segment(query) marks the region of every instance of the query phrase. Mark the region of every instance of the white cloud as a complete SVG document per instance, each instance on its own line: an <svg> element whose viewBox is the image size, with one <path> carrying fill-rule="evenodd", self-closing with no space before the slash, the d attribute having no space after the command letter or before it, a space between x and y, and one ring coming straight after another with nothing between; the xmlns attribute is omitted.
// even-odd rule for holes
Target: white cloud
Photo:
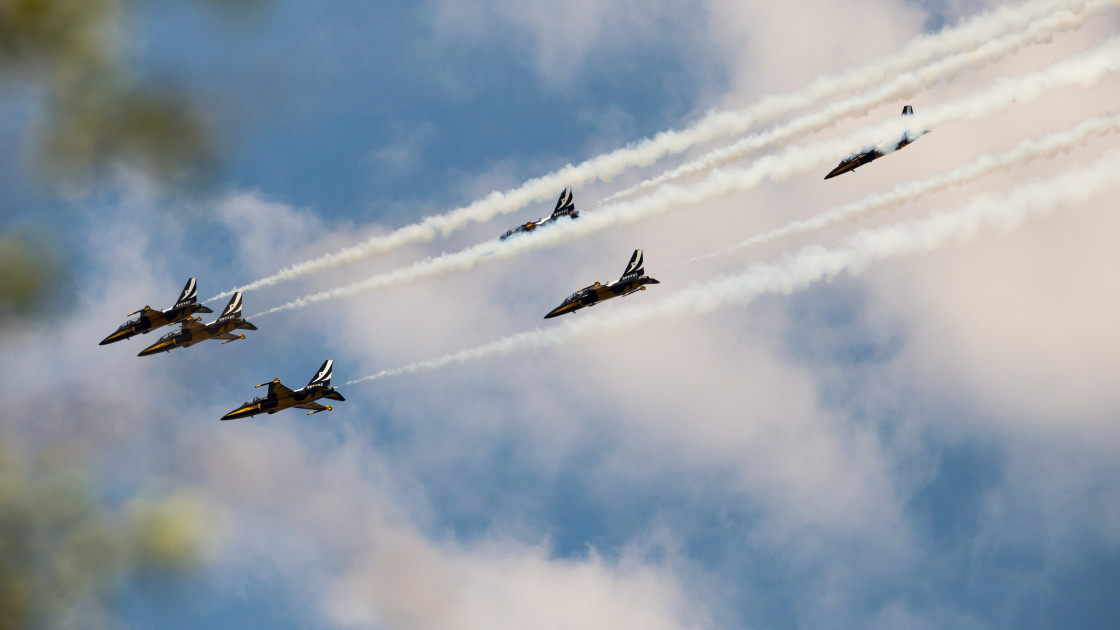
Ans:
<svg viewBox="0 0 1120 630"><path fill-rule="evenodd" d="M538 73L558 90L577 77L577 73L595 67L602 53L633 51L637 47L653 45L672 45L682 34L679 29L686 24L694 11L704 12L704 7L684 7L661 0L618 0L610 2L591 0L564 0L556 2L542 2L531 0L464 1L433 0L435 13L434 26L438 35L448 38L465 38L479 43L499 38L517 49L528 48Z"/></svg>

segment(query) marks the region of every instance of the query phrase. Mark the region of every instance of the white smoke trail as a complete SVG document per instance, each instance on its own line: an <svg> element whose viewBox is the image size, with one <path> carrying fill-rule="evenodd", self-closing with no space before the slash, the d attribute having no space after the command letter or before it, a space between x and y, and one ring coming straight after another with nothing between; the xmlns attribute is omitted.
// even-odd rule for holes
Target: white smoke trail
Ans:
<svg viewBox="0 0 1120 630"><path fill-rule="evenodd" d="M908 117L913 121L893 119L843 138L824 141L805 147L788 147L782 154L764 156L747 168L715 171L699 184L689 188L667 184L652 195L607 206L596 212L583 215L578 220L561 222L508 241L489 241L455 253L428 259L348 285L302 297L253 316L257 317L363 292L402 284L452 271L471 269L481 263L514 258L525 251L557 246L618 225L628 224L678 209L754 188L768 178L779 181L815 168L822 162L848 153L852 146L862 146L868 139L889 136L899 137L911 121L919 128L954 121L983 118L1017 103L1029 102L1060 86L1093 86L1109 73L1120 71L1120 36L1092 50L1020 78L1002 81L989 91Z"/></svg>
<svg viewBox="0 0 1120 630"><path fill-rule="evenodd" d="M891 257L932 251L949 243L964 244L986 226L1012 230L1033 215L1042 215L1083 204L1106 190L1119 184L1120 153L1113 152L1087 167L1041 182L1020 187L1003 196L988 195L977 197L960 210L935 214L923 220L861 231L843 240L841 246L830 249L815 244L777 262L750 265L743 273L718 277L704 284L688 287L659 302L620 308L605 315L601 312L559 325L515 334L478 347L444 355L350 381L349 385L391 376L430 370L492 356L552 348L589 334L622 330L656 319L705 314L727 305L747 306L760 296L771 294L790 294L845 272L858 275L874 262Z"/></svg>
<svg viewBox="0 0 1120 630"><path fill-rule="evenodd" d="M863 113L876 106L915 94L943 80L950 79L962 70L995 61L1030 44L1050 41L1055 33L1079 28L1091 17L1120 4L1118 0L1096 0L1087 4L1079 11L1061 11L1031 23L1027 28L987 42L978 48L944 58L910 72L903 74L876 88L832 104L822 110L801 117L775 128L740 140L731 145L711 152L695 160L607 197L605 203L684 177L703 173L719 166L738 160L763 147L784 142L796 137L827 128L845 117Z"/></svg>
<svg viewBox="0 0 1120 630"><path fill-rule="evenodd" d="M801 221L797 221L713 252L692 258L674 267L679 267L792 236L817 231L844 221L861 217L914 200L924 195L971 182L998 171L1005 170L1037 159L1050 158L1069 151L1093 136L1105 135L1120 131L1120 114L1111 114L1086 120L1066 130L1049 134L1040 138L1024 140L1013 149L1003 153L984 155L969 163L950 171L919 180L901 183L889 192L872 194L861 200L841 206Z"/></svg>
<svg viewBox="0 0 1120 630"><path fill-rule="evenodd" d="M221 293L206 302L226 297L237 291L249 291L388 253L409 244L432 241L436 236L445 236L474 222L483 222L553 197L565 186L577 187L596 180L609 181L628 168L648 165L667 155L679 154L696 145L743 132L757 124L770 121L852 91L859 91L945 55L975 49L1004 34L1032 28L1032 22L1056 12L1084 10L1088 0L1036 0L1019 5L1006 6L981 14L959 25L944 29L937 34L917 37L898 53L883 57L861 67L831 76L820 77L799 92L765 97L751 107L737 111L712 112L684 130L663 132L653 138L528 181L517 188L503 193L497 191L472 204L369 239L360 244L287 267L273 275Z"/></svg>

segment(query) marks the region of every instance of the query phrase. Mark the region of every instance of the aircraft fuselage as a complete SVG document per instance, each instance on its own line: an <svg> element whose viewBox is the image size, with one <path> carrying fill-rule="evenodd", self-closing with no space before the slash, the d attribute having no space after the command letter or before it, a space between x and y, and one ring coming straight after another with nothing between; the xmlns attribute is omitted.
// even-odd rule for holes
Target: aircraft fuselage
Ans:
<svg viewBox="0 0 1120 630"><path fill-rule="evenodd" d="M607 285L603 285L597 282L574 293L564 300L562 304L548 313L544 318L547 319L578 310L606 300L643 290L645 284L660 284L657 280L644 276L623 280Z"/></svg>
<svg viewBox="0 0 1120 630"><path fill-rule="evenodd" d="M346 400L333 387L325 386L309 386L281 396L271 395L249 401L237 409L226 414L221 420L231 420L253 416L263 413L272 414L290 408L325 398L340 401Z"/></svg>
<svg viewBox="0 0 1120 630"><path fill-rule="evenodd" d="M166 311L147 308L142 311L137 319L123 324L118 330L101 341L99 345L106 345L130 338L140 334L144 334L161 327L174 324L186 319L197 313L212 313L213 311L204 305L196 303L191 303L171 308Z"/></svg>
<svg viewBox="0 0 1120 630"><path fill-rule="evenodd" d="M223 321L217 321L195 329L185 329L165 336L155 343L141 351L137 356L147 356L158 353L167 352L176 348L186 348L206 340L231 332L240 328L255 330L255 326L242 319L230 319Z"/></svg>

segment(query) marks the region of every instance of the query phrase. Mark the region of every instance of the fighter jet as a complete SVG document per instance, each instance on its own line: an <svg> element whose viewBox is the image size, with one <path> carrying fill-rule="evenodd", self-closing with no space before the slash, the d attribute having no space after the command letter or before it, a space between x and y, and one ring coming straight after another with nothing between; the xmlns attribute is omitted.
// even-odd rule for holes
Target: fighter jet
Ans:
<svg viewBox="0 0 1120 630"><path fill-rule="evenodd" d="M643 250L637 249L633 254L627 267L620 279L612 284L604 286L597 282L574 293L564 300L561 305L549 312L544 318L551 318L589 306L594 306L597 302L645 290L645 284L659 284L659 281L644 275Z"/></svg>
<svg viewBox="0 0 1120 630"><path fill-rule="evenodd" d="M865 148L842 161L838 166L825 176L826 180L849 171L853 171L860 166L867 164L885 155L905 147L923 135L930 132L930 130L924 130L917 134L907 129L900 139L887 141L875 146ZM902 116L913 116L912 106L907 105L903 107Z"/></svg>
<svg viewBox="0 0 1120 630"><path fill-rule="evenodd" d="M256 326L241 318L242 295L240 291L234 294L218 319L208 324L201 324L201 318L190 318L183 322L179 331L166 334L154 344L140 352L137 356L146 356L182 347L188 347L211 338L224 340L223 344L245 338L245 334L235 334L231 332L238 329L257 330Z"/></svg>
<svg viewBox="0 0 1120 630"><path fill-rule="evenodd" d="M334 409L329 405L325 406L313 401L322 398L327 398L338 401L346 400L330 384L333 361L328 359L305 387L294 391L280 383L279 378L255 387L269 386L267 396L253 398L221 418L223 421L253 416L263 413L272 414L291 407L310 410L308 415Z"/></svg>
<svg viewBox="0 0 1120 630"><path fill-rule="evenodd" d="M165 311L157 310L147 306L140 310L129 314L128 317L140 314L137 318L128 320L114 332L101 341L99 345L104 345L130 338L138 334L145 334L154 329L188 319L196 313L213 313L211 309L197 302L197 287L195 278L190 278L186 284L174 306Z"/></svg>
<svg viewBox="0 0 1120 630"><path fill-rule="evenodd" d="M567 216L573 219L578 218L579 212L575 210L574 200L570 188L565 188L562 192L559 198L554 211L548 219L539 219L535 221L530 221L506 232L499 239L504 240L514 234L524 232L529 232L543 225L556 220L561 217Z"/></svg>

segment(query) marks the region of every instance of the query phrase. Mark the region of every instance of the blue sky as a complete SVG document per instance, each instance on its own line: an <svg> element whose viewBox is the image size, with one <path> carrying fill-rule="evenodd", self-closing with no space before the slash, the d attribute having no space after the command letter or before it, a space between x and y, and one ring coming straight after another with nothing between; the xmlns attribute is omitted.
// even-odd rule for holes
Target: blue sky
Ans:
<svg viewBox="0 0 1120 630"><path fill-rule="evenodd" d="M349 380L543 326L539 317L574 289L614 278L638 246L659 286L570 317L596 322L757 262L786 261L804 245L833 246L850 233L962 208L978 194L998 194L1089 163L1116 145L1114 136L1088 138L1074 154L1028 163L869 218L700 264L670 267L693 256L1112 110L1120 85L1113 75L1092 86L1063 88L995 115L946 124L898 154L826 183L818 173L785 177L667 214L457 272L259 318L245 341L137 358L149 338L99 348L96 343L139 306L168 307L187 277L197 276L202 298L638 141L694 123L710 110L735 110L894 52L918 35L975 15L979 6L864 0L839 8L814 0L804 8L710 0L685 9L668 2L517 2L333 3L325 7L275 0L239 16L192 3L160 2L126 8L118 45L138 78L177 85L195 99L219 142L219 161L205 179L164 187L124 164L78 190L56 186L29 162L44 98L30 83L11 82L0 95L0 229L37 233L67 264L50 314L0 329L3 393L12 405L0 424L6 448L29 458L80 443L80 466L106 506L127 505L133 496L187 496L197 505L198 570L169 580L133 574L104 605L127 626L242 628L758 628L1111 628L1120 610L1120 501L1114 369L1120 362L1120 294L1111 288L1116 220L1106 199L1060 205L1061 213L876 263L829 281L702 314L659 318L545 347L342 387ZM895 116L904 102L926 111L1095 47L1119 32L1114 8L1031 46L788 142L806 147ZM245 294L246 314L487 240L552 208L549 199L440 238ZM310 418L297 411L227 423L216 420L274 377L298 388L328 356L347 401ZM730 133L686 152L574 190L577 207L589 215L611 194L740 137Z"/></svg>

